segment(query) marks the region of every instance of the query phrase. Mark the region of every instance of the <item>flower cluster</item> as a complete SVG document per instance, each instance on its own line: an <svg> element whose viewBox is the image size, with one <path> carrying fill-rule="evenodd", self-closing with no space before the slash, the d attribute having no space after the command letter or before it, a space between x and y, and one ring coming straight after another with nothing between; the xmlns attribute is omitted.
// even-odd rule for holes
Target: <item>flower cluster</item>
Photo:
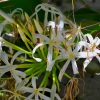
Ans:
<svg viewBox="0 0 100 100"><path fill-rule="evenodd" d="M0 63L1 61L0 70L0 79L5 80L2 82L0 82L1 93L5 93L5 92L9 94L9 100L13 99L14 100L37 100L41 99L46 100L53 100L56 98L57 100L61 100L60 96L56 93L60 92L60 83L62 80L63 76L65 76L70 79L71 78L66 72L67 68L70 67L69 64L71 61L73 71L73 75L78 74L79 74L78 65L76 61L80 59L80 58L84 58L85 59L83 63L83 71L87 72L85 71L86 68L95 56L96 57L100 64L100 50L99 48L100 44L100 40L98 37L92 38L94 37L90 34L86 34L84 35L81 30L81 27L74 23L70 20L65 17L60 10L51 5L47 4L40 4L35 8L35 12L30 16L26 13L23 13L23 10L19 8L15 9L12 13L8 14L7 14L1 10L0 9L0 14L4 19L0 21ZM8 85L7 87L8 82L10 79L14 79L14 84L11 90ZM44 75L43 79L38 86L36 83L36 79L38 79L42 76L40 75ZM44 15L44 19L41 19L39 13L42 9ZM47 87L50 79L51 81L51 89ZM63 66L58 65L61 62L65 62ZM97 75L100 72L96 72ZM48 92L49 96L46 96ZM17 14L20 13L22 14Z"/></svg>

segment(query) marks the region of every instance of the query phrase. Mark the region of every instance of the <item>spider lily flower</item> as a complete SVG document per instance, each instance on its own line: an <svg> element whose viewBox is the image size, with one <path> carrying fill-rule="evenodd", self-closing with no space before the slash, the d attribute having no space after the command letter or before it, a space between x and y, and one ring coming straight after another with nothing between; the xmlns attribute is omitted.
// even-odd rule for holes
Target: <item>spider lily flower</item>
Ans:
<svg viewBox="0 0 100 100"><path fill-rule="evenodd" d="M55 24L54 22L49 22L50 23L47 25L52 27L52 31L51 38L48 38L47 36L40 34L35 34L35 38L39 38L44 40L45 41L40 43L33 49L32 53L32 57L38 62L39 62L43 61L39 58L35 58L34 56L34 52L35 54L36 49L43 45L48 44L49 44L48 53L48 55L51 59L52 58L53 46L57 48L59 50L63 48L60 46L60 45L63 40L64 43L64 39L63 36L60 34L62 33L57 33L57 34L54 32L55 30L54 31L55 27L54 28ZM62 38L61 40L61 35L63 37ZM60 24L59 23L59 25L60 25ZM59 26L58 25L58 27L59 27ZM59 32L59 29L58 30ZM49 55L50 55L51 56L49 56Z"/></svg>
<svg viewBox="0 0 100 100"><path fill-rule="evenodd" d="M51 38L48 38L47 36L40 34L35 34L35 38L39 38L45 41L40 43L33 49L32 53L32 57L38 62L41 62L43 60L39 58L35 58L34 55L34 54L37 49L38 48L43 45L48 44L49 44L47 58L47 69L45 70L50 71L51 71L53 66L55 62L55 59L54 61L52 57L53 55L53 47L54 47L58 50L62 51L63 47L60 46L61 42L62 43L64 44L65 42L64 38L62 34L62 30L61 29L63 28L63 24L65 24L61 21L62 22L57 25L57 33L55 32L56 30L55 31L56 26L55 22L51 21L48 23L48 26L51 26L52 29Z"/></svg>
<svg viewBox="0 0 100 100"><path fill-rule="evenodd" d="M2 77L5 73L10 71L12 77L16 80L16 84L20 83L22 80L20 77L25 78L26 76L27 75L23 72L18 70L14 70L17 68L17 65L13 65L13 63L17 56L23 53L22 51L18 51L12 58L10 64L8 61L8 55L6 54L7 53L2 51L0 54L0 57L2 61L7 65L3 66L0 66L0 77Z"/></svg>
<svg viewBox="0 0 100 100"><path fill-rule="evenodd" d="M34 97L35 99L34 100L39 100L39 97L44 100L51 100L51 98L46 96L40 92L47 92L51 93L51 89L45 88L37 88L36 85L36 77L32 77L32 87L33 88L29 87L22 86L19 90L24 92L33 93L29 95L25 100L33 100L32 98ZM58 94L57 96L56 92L54 96L59 100L60 100ZM53 87L52 92L54 89Z"/></svg>
<svg viewBox="0 0 100 100"><path fill-rule="evenodd" d="M75 38L77 38L77 40L83 41L84 40L84 36L81 30L81 27L76 25L77 24L74 24L71 30L73 32L69 35L72 35L70 39L69 38L68 43L70 43L74 42Z"/></svg>
<svg viewBox="0 0 100 100"><path fill-rule="evenodd" d="M48 92L49 89L45 88L36 88L36 77L32 77L32 87L34 88L28 87L24 87L26 86L21 87L19 90L30 93L33 93L29 95L25 100L32 100L30 99L34 100L32 99L35 95L35 100L39 100L39 96L41 99L48 100L52 100L50 98L46 96L41 93L40 92L40 91L44 91Z"/></svg>
<svg viewBox="0 0 100 100"><path fill-rule="evenodd" d="M69 25L71 29L64 30L64 34L67 33L66 35L66 39L68 37L71 37L69 38L68 39L67 43L70 44L68 43L73 43L73 42L77 36L78 40L83 41L84 37L84 36L81 30L81 26L77 26L75 22L74 24L71 20L65 18L65 22L64 23ZM69 35L70 36L68 36L68 35Z"/></svg>
<svg viewBox="0 0 100 100"><path fill-rule="evenodd" d="M87 53L88 57L86 59L83 64L84 66L84 72L85 70L85 69L89 63L90 63L94 56L95 57L96 57L100 63L100 57L99 56L100 52L100 48L99 50L98 47L100 44L100 39L97 37L93 39L92 35L88 34L87 33L84 37L84 40L90 43L87 44L89 44L89 48L87 49ZM92 52L93 54L93 56L89 57L89 56L88 52Z"/></svg>
<svg viewBox="0 0 100 100"><path fill-rule="evenodd" d="M9 100L13 100L11 99L16 100L20 100L24 99L25 100L26 97L20 94L24 92L19 90L20 88L28 83L29 79L25 78L26 79L22 80L22 82L16 85L15 84L15 88L11 90L7 90L7 89L0 90L0 92L12 93L10 94L12 94L9 98Z"/></svg>
<svg viewBox="0 0 100 100"><path fill-rule="evenodd" d="M72 63L72 67L74 75L75 74L79 74L78 68L77 65L75 58L87 58L87 52L82 51L84 52L79 52L79 51L83 46L86 47L84 46L89 47L89 44L83 41L82 41L80 42L76 45L75 49L72 50L71 46L70 48L69 46L68 50L63 51L56 59L56 60L63 59L67 59L66 63L64 65L60 71L59 76L59 78L60 82L62 78L64 73L65 73L66 70L70 62ZM92 56L93 56L92 52L89 52L89 55Z"/></svg>

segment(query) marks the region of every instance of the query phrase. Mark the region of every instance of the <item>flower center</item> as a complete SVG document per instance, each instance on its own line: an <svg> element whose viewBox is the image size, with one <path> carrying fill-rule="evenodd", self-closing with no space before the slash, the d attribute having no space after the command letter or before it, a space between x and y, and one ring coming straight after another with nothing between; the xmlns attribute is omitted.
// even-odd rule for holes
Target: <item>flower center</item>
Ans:
<svg viewBox="0 0 100 100"><path fill-rule="evenodd" d="M74 58L74 53L72 52L70 53L69 54L69 58Z"/></svg>
<svg viewBox="0 0 100 100"><path fill-rule="evenodd" d="M38 94L40 92L38 91L40 90L36 89L34 90L35 94Z"/></svg>
<svg viewBox="0 0 100 100"><path fill-rule="evenodd" d="M50 45L53 45L54 43L54 41L52 40L50 40Z"/></svg>
<svg viewBox="0 0 100 100"><path fill-rule="evenodd" d="M98 46L95 44L91 44L91 46L90 51L94 52L94 48Z"/></svg>

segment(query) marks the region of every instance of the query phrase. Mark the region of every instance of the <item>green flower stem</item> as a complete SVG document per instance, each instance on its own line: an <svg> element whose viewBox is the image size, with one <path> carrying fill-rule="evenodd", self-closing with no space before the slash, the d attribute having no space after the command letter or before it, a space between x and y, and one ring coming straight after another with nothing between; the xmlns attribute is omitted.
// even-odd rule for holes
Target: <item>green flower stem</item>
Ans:
<svg viewBox="0 0 100 100"><path fill-rule="evenodd" d="M71 76L70 76L66 73L63 74L68 78L71 79ZM61 69L57 63L56 65L60 72Z"/></svg>
<svg viewBox="0 0 100 100"><path fill-rule="evenodd" d="M56 81L55 76L56 76L55 73L55 68L53 67L52 71L53 83L54 85L55 83L55 79Z"/></svg>
<svg viewBox="0 0 100 100"><path fill-rule="evenodd" d="M4 42L10 46L14 47L12 48L19 51L20 50L24 52L29 55L32 55L32 53L28 51L26 51L26 50L19 47L9 42L2 38L2 40L0 37L0 41Z"/></svg>
<svg viewBox="0 0 100 100"><path fill-rule="evenodd" d="M54 80L53 84L57 83L56 84L59 92L60 90L59 82L57 77L56 68L54 66L53 69L54 67L53 72L54 76Z"/></svg>
<svg viewBox="0 0 100 100"><path fill-rule="evenodd" d="M47 72L46 70L45 75L42 82L41 83L39 87L43 87L45 84L45 82L47 82L50 72L48 70Z"/></svg>

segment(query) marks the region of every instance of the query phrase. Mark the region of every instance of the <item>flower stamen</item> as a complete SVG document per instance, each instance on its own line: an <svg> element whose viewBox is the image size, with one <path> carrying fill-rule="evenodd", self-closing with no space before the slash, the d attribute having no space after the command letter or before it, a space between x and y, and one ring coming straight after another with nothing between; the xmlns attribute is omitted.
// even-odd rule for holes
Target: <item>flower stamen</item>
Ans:
<svg viewBox="0 0 100 100"><path fill-rule="evenodd" d="M37 90L36 88L34 91L35 94L38 94L39 92L38 88Z"/></svg>

